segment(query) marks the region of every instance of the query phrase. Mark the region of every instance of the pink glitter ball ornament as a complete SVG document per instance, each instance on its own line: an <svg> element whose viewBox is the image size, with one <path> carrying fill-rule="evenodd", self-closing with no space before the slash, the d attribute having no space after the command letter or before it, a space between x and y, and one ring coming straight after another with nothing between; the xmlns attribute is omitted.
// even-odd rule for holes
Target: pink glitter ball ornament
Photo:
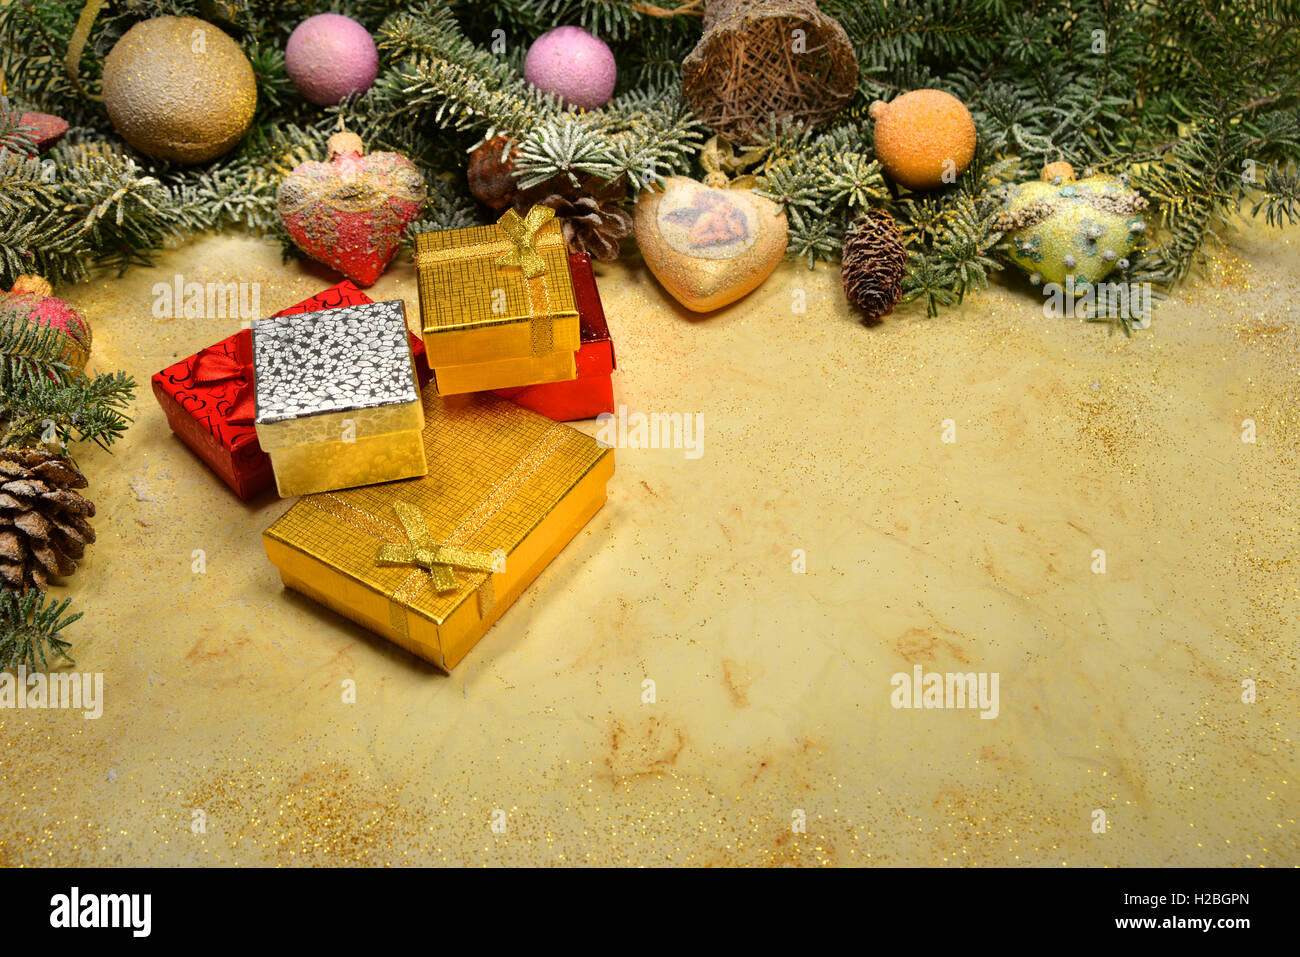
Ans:
<svg viewBox="0 0 1300 957"><path fill-rule="evenodd" d="M285 50L286 71L299 93L310 102L319 106L335 105L350 95L364 93L374 83L378 72L378 52L373 39L362 24L343 15L326 13L313 16L300 23L291 34Z"/></svg>
<svg viewBox="0 0 1300 957"><path fill-rule="evenodd" d="M599 109L608 102L614 90L617 77L616 63L612 52L603 41L577 26L563 26L544 33L530 47L525 59L524 71L527 81L540 90L558 95L566 104L587 110Z"/></svg>

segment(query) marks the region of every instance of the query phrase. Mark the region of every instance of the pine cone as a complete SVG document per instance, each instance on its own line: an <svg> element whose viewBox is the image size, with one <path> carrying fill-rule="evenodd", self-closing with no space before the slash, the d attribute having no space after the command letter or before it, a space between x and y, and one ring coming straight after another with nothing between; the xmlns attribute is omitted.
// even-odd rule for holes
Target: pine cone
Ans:
<svg viewBox="0 0 1300 957"><path fill-rule="evenodd" d="M844 241L842 253L842 279L847 299L865 313L868 320L879 320L891 312L900 299L907 257L902 235L892 216L883 210L869 209L850 226Z"/></svg>
<svg viewBox="0 0 1300 957"><path fill-rule="evenodd" d="M620 251L620 240L632 233L633 221L631 215L611 201L589 195L573 198L556 193L539 200L538 204L552 208L561 224L562 230L570 251L590 254L599 261L608 262L616 260Z"/></svg>
<svg viewBox="0 0 1300 957"><path fill-rule="evenodd" d="M67 457L41 449L0 449L0 582L21 591L31 586L43 590L50 576L64 576L72 573L83 556L86 545L95 541L95 534L87 519L95 514L94 504L73 490L87 487L87 480Z"/></svg>

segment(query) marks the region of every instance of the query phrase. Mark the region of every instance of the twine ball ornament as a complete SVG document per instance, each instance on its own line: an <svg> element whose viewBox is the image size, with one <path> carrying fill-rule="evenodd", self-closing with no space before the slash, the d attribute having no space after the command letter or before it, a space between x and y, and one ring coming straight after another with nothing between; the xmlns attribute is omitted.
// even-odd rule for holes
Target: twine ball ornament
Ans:
<svg viewBox="0 0 1300 957"><path fill-rule="evenodd" d="M84 370L90 354L92 342L91 326L86 318L70 304L53 296L52 286L44 278L33 275L22 275L17 277L10 291L0 295L0 328L11 329L30 324L54 329L62 344L61 358L69 367L78 372Z"/></svg>
<svg viewBox="0 0 1300 957"><path fill-rule="evenodd" d="M600 109L610 100L616 84L617 68L613 53L604 41L576 26L562 26L544 33L533 42L526 55L524 65L525 78L533 86L545 92L557 95L568 105L585 110Z"/></svg>
<svg viewBox="0 0 1300 957"><path fill-rule="evenodd" d="M884 210L869 209L850 226L845 238L842 253L842 280L847 300L862 311L868 321L875 322L890 314L901 298L907 255L902 234L892 216Z"/></svg>
<svg viewBox="0 0 1300 957"><path fill-rule="evenodd" d="M913 190L933 189L953 182L968 167L974 156L976 143L976 129L969 110L960 100L948 93L932 89L910 91L890 102L876 101L870 108L870 115L875 122L874 138L875 152L884 172L894 181Z"/></svg>
<svg viewBox="0 0 1300 957"><path fill-rule="evenodd" d="M1142 214L1150 204L1120 177L1109 175L1093 175L1078 179L1069 163L1058 162L1047 165L1037 181L1019 184L1009 191L995 225L1005 236L1007 256L1037 285L1046 282L1070 287L1080 293L1106 277L1117 265L1122 268L1148 228Z"/></svg>
<svg viewBox="0 0 1300 957"><path fill-rule="evenodd" d="M846 33L839 23L819 10L815 0L708 0L704 17L704 36L682 64L683 94L689 107L709 128L735 142L753 142L772 119L791 119L815 125L828 120L850 100L857 87L858 71L857 56Z"/></svg>
<svg viewBox="0 0 1300 957"><path fill-rule="evenodd" d="M103 75L103 97L112 125L133 148L150 157L185 164L203 163L226 153L240 141L252 122L258 93L252 67L237 43L213 24L193 17L163 16L137 23L120 38L105 60Z"/></svg>
<svg viewBox="0 0 1300 957"><path fill-rule="evenodd" d="M376 44L364 26L351 18L339 14L323 13L308 18L299 24L291 34L285 48L285 68L297 91L307 100L317 106L337 105L349 96L365 93L373 84L378 74L379 60Z"/></svg>

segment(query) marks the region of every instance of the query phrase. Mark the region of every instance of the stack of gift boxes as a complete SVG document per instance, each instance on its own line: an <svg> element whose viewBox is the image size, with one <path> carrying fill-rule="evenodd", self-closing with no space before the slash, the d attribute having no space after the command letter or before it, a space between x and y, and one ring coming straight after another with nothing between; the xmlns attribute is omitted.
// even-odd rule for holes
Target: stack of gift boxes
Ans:
<svg viewBox="0 0 1300 957"><path fill-rule="evenodd" d="M423 338L409 334L403 301L374 302L349 281L264 320L154 375L152 387L173 429L242 499L253 497L274 482L281 496L303 496L263 533L263 545L284 583L449 671L604 502L613 452L563 422L612 411L613 351L588 256L568 253L558 223L539 207L524 218L510 211L494 226L419 234L416 253Z"/></svg>

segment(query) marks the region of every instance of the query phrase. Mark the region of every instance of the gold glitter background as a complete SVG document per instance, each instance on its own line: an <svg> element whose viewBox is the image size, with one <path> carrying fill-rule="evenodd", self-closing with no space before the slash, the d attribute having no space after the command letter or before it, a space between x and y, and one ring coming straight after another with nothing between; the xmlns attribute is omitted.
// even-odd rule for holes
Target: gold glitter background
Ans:
<svg viewBox="0 0 1300 957"><path fill-rule="evenodd" d="M607 505L449 678L279 585L258 534L289 505L270 496L244 506L172 435L148 388L149 374L237 329L237 319L153 319L153 283L257 281L264 315L311 295L334 280L249 237L211 237L160 257L157 267L62 290L95 325L94 369L128 368L141 383L134 428L113 454L83 450L101 538L67 589L87 617L74 628L79 669L105 673L105 714L0 711L0 864L786 864L1297 865L1297 431L1300 426L1300 319L1294 307L1300 240L1250 226L1158 310L1153 329L1130 340L1084 321L1050 319L1016 277L933 321L912 307L867 330L848 315L835 271L787 264L739 306L700 318L669 300L636 257L597 270L619 359L615 396L632 411L703 413L703 457L689 461L681 450L619 450ZM1001 714L892 709L890 677L917 664L929 670L999 672ZM419 312L410 261L396 265L371 292ZM1107 572L1092 573L1093 549L1105 549ZM1244 679L1257 682L1257 702L1241 702ZM792 572L793 550L806 551L807 573ZM1242 442L1243 420L1255 422L1257 442ZM191 572L196 548L206 553L206 573ZM342 702L344 681L356 682L356 704ZM1092 831L1096 809L1107 813L1107 833ZM940 441L949 418L957 441Z"/></svg>

